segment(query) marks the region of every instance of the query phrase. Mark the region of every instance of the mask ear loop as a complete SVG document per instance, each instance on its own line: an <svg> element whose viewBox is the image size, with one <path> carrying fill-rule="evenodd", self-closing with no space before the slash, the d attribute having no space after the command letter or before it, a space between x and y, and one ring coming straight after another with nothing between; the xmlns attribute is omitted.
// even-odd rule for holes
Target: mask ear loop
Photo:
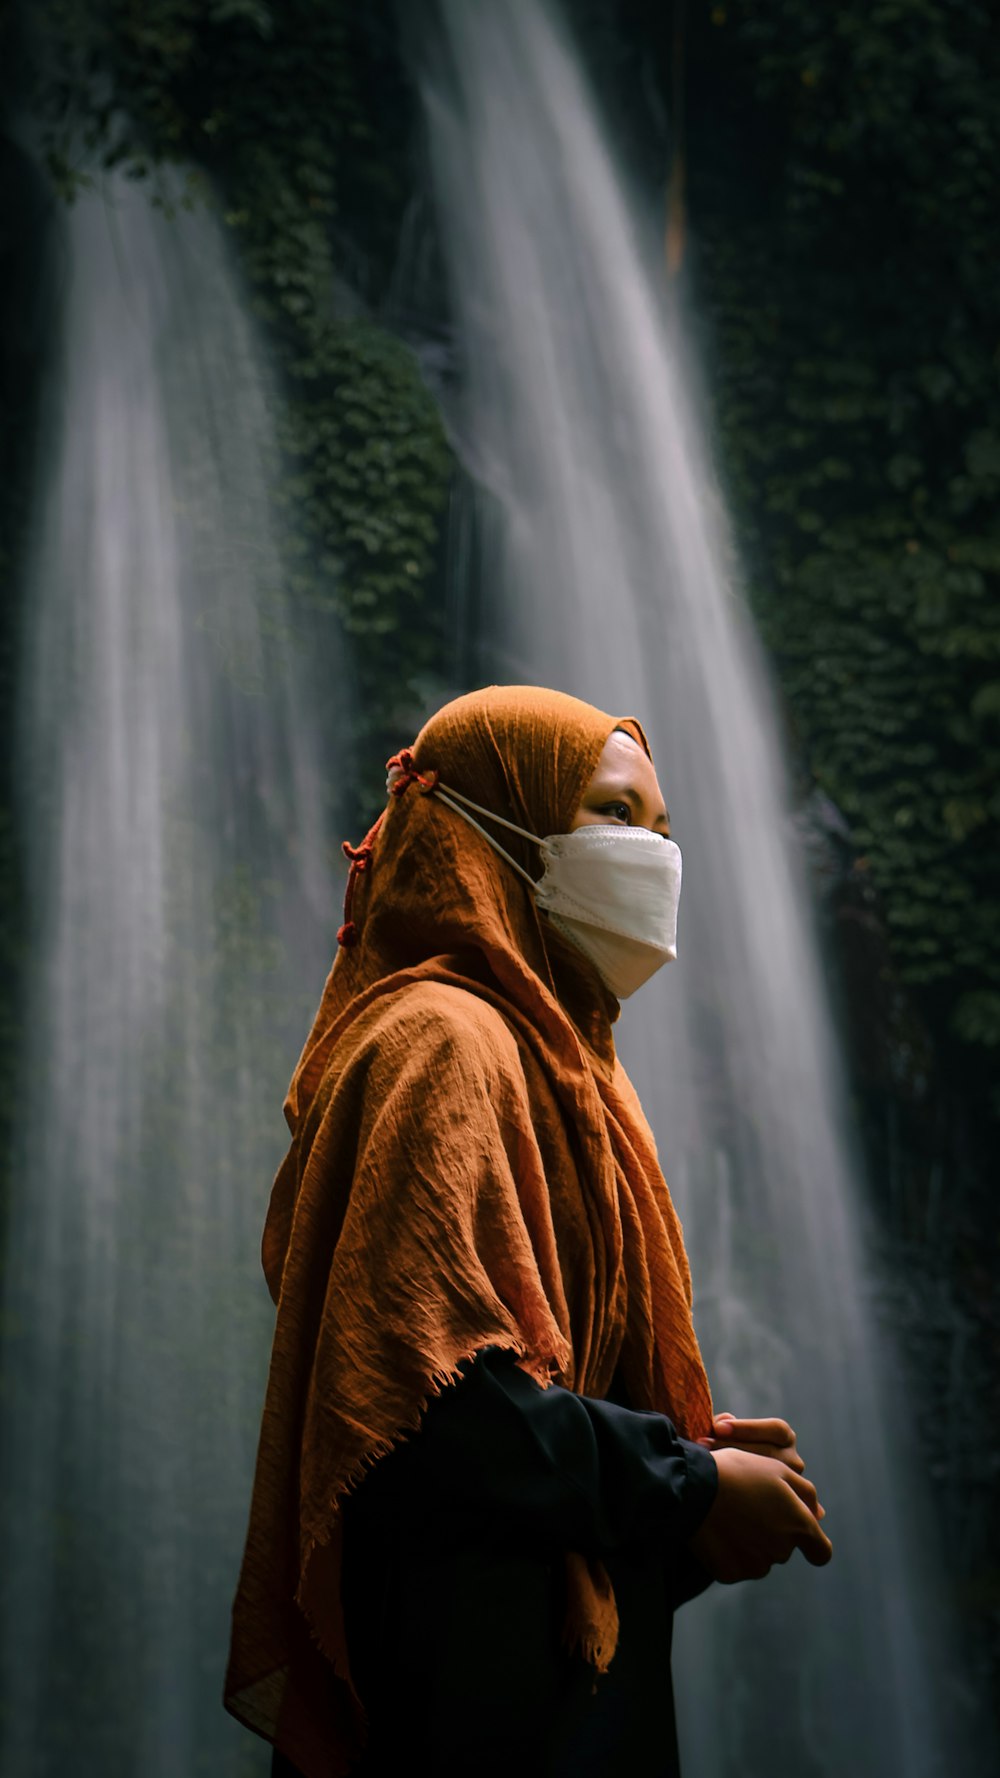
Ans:
<svg viewBox="0 0 1000 1778"><path fill-rule="evenodd" d="M476 809L489 819L497 822L509 830L538 844L537 837L522 828L465 797L460 793L438 783L434 793L480 834L495 851L512 866L534 892L537 886L536 880L487 832L475 818L458 805L462 803Z"/></svg>
<svg viewBox="0 0 1000 1778"><path fill-rule="evenodd" d="M483 837L486 841L523 879L534 893L537 882L460 804L465 805L520 836L540 845L536 836L458 792L441 785L437 771L426 774L418 772L411 749L404 749L387 762L386 790L390 796L402 796L412 782L417 782L422 795L436 795ZM344 903L344 920L337 934L338 945L345 949L357 944L358 934L352 915L353 898L358 877L372 868L374 842L384 818L384 811L379 816L358 848L346 841L342 842L342 850L351 863Z"/></svg>

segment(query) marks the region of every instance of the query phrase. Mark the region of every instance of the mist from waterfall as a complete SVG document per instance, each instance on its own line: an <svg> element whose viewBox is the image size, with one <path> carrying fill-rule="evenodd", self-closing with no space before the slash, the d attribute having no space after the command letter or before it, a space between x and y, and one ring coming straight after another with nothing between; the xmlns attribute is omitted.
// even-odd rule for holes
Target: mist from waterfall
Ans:
<svg viewBox="0 0 1000 1778"><path fill-rule="evenodd" d="M432 186L452 295L462 384L447 417L474 491L461 567L482 625L477 677L553 684L646 724L684 862L678 959L623 1010L620 1046L652 1121L691 1249L699 1329L718 1408L789 1417L827 1512L835 1559L819 1573L797 1558L759 1585L712 1589L677 1620L675 1669L683 1760L696 1778L761 1778L778 1768L809 1778L922 1778L963 1771L963 1700L938 1588L924 1489L906 1434L900 1381L875 1318L859 1180L777 736L772 690L737 581L725 515L691 396L687 345L676 302L627 202L559 14L539 0L501 0L487 7L440 0L411 27L408 46L422 86ZM949 1747L941 1746L945 1698Z"/></svg>
<svg viewBox="0 0 1000 1778"><path fill-rule="evenodd" d="M188 1778L264 1771L267 1749L226 1716L220 1703L232 1601L244 1533L274 1311L260 1272L259 1242L271 1179L286 1146L281 1101L333 949L338 896L328 854L329 803L319 765L349 714L330 636L289 606L274 503L274 401L219 228L208 214L156 213L145 190L113 176L79 199L57 234L62 325L42 436L32 548L25 586L17 783L25 850L30 980L5 1257L1 1768L6 1778ZM325 662L322 703L309 664L320 648Z"/></svg>

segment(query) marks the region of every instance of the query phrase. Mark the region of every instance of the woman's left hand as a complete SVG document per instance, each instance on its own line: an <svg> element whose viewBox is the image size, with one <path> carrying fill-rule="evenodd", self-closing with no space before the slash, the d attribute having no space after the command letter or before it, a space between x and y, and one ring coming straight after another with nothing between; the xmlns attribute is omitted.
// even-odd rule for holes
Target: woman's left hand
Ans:
<svg viewBox="0 0 1000 1778"><path fill-rule="evenodd" d="M787 1422L779 1418L757 1419L739 1419L726 1412L713 1416L713 1435L696 1441L711 1450L730 1446L780 1461L797 1473L804 1474L805 1465L796 1448L796 1435Z"/></svg>

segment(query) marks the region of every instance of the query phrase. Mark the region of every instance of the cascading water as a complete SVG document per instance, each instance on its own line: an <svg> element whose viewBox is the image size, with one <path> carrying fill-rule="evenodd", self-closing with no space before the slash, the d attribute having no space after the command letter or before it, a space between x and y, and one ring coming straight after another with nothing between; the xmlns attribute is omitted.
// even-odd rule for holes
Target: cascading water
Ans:
<svg viewBox="0 0 1000 1778"><path fill-rule="evenodd" d="M5 1777L174 1778L263 1771L266 1752L222 1711L221 1689L273 1317L259 1269L259 1241L270 1181L285 1144L279 1105L329 961L338 895L327 852L328 809L317 763L337 737L321 730L305 664L319 639L330 685L332 648L288 612L270 491L271 399L219 231L205 214L157 215L139 188L115 177L77 202L61 243L65 327L47 427L25 614L18 773L30 912L31 977L11 1207L4 1245L3 1714L0 1765Z"/></svg>
<svg viewBox="0 0 1000 1778"><path fill-rule="evenodd" d="M685 341L640 241L559 17L539 0L503 0L488 7L443 0L409 36L423 95L432 178L460 345L463 395L450 414L454 437L477 487L488 631L481 654L484 676L554 684L646 723L685 862L678 961L624 1010L621 1047L652 1117L692 1250L697 1319L719 1407L790 1417L827 1511L836 1556L821 1573L796 1560L761 1585L714 1590L683 1613L676 1634L678 1704L687 1769L703 1778L794 1771L802 1778L922 1778L964 1770L959 1693L948 1699L948 1759L943 1759L935 1684L948 1662L920 1486L907 1462L868 1295L851 1142L791 823L767 677L742 602L733 590L730 546L684 374Z"/></svg>

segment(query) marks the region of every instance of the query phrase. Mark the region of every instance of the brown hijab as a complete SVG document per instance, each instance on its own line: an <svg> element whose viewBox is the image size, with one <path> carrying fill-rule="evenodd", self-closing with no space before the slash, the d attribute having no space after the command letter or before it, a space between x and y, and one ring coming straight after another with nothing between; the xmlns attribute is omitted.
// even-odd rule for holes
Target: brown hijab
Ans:
<svg viewBox="0 0 1000 1778"><path fill-rule="evenodd" d="M549 926L525 883L462 818L433 794L436 779L539 836L567 831L610 732L620 727L649 751L641 728L563 694L530 687L491 687L450 702L427 723L401 764L385 814L353 858L350 918L283 1107L293 1141L274 1182L261 1253L277 1315L244 1557L235 1602L224 1704L240 1720L276 1743L308 1778L344 1773L363 1742L363 1718L352 1684L339 1589L342 1501L372 1463L418 1426L429 1397L458 1378L460 1364L488 1344L510 1349L530 1376L600 1398L618 1368L634 1407L666 1412L686 1437L710 1432L711 1399L691 1319L691 1284L682 1235L638 1100L615 1055L611 1026L619 1008L586 958ZM618 1628L613 1595L602 1567L567 1557L567 1630L600 1671L612 1657ZM540 861L530 842L498 829L504 847L535 877Z"/></svg>

